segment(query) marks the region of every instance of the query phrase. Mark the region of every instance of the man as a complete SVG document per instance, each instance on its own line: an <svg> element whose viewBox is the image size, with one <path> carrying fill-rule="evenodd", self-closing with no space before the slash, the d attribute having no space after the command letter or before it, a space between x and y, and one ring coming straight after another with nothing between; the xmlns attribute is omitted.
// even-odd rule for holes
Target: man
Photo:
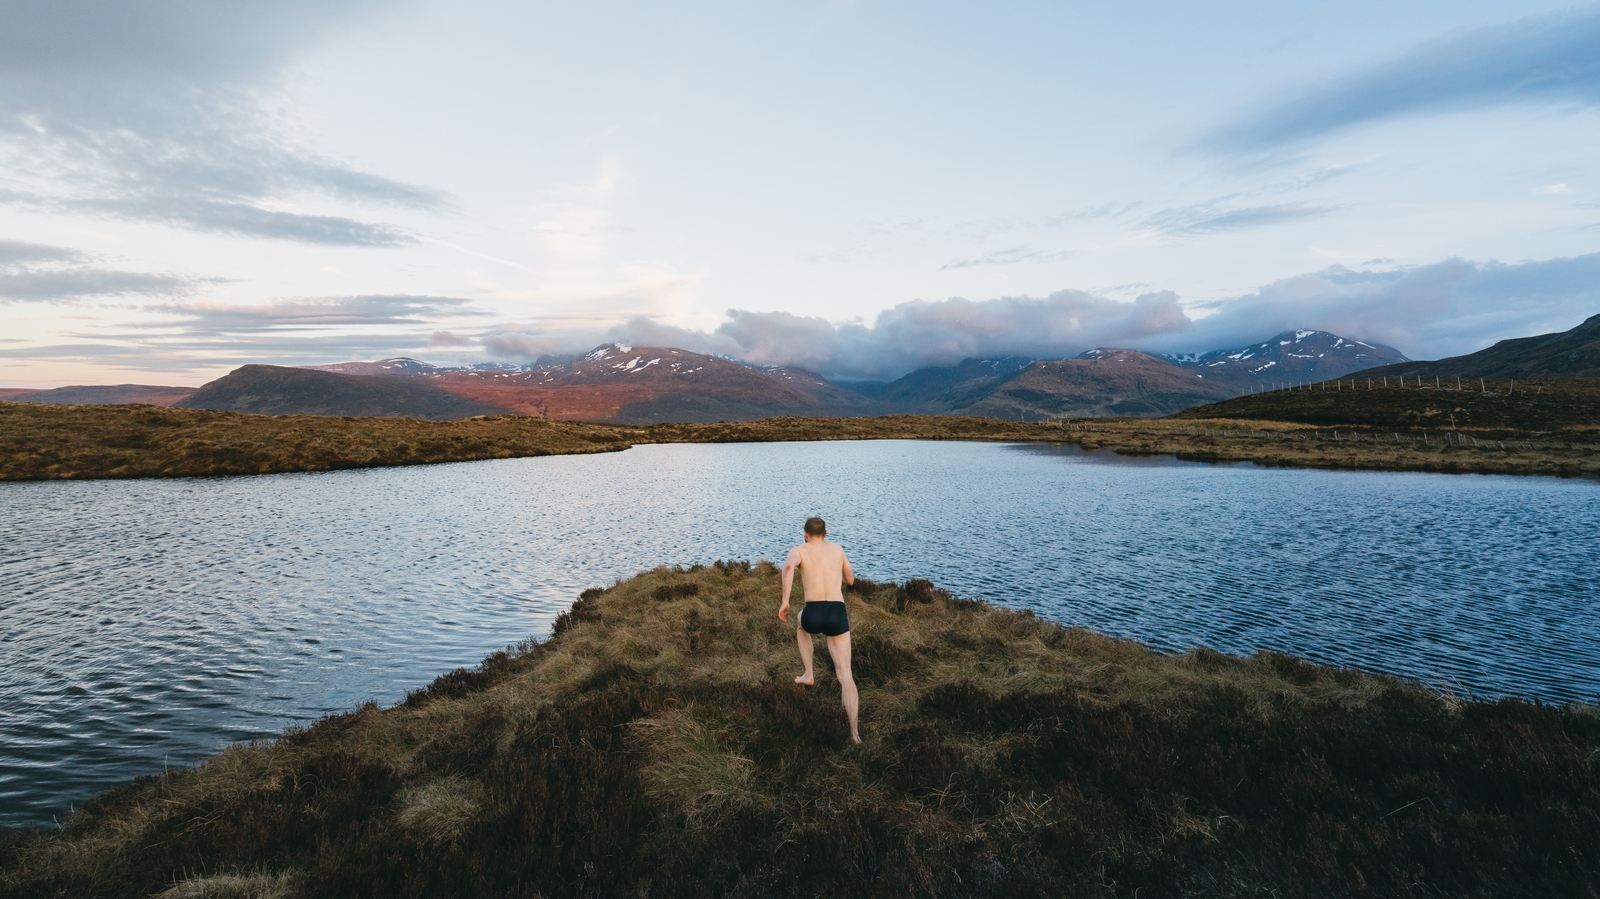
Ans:
<svg viewBox="0 0 1600 899"><path fill-rule="evenodd" d="M853 743L861 743L858 731L858 695L851 669L851 645L848 620L840 583L854 584L854 575L845 553L839 545L828 542L825 522L820 517L811 517L804 524L804 543L793 548L788 555L782 578L782 601L777 614L781 622L787 621L795 569L800 568L805 596L805 606L797 621L797 640L805 671L794 679L797 684L809 686L814 683L813 660L813 635L824 635L841 685L842 701L847 713Z"/></svg>

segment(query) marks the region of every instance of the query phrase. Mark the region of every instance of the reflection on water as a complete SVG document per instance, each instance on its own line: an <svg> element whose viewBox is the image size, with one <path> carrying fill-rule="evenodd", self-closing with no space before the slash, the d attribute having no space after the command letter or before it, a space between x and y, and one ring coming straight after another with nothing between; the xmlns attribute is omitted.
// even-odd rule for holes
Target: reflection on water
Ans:
<svg viewBox="0 0 1600 899"><path fill-rule="evenodd" d="M662 564L782 557L807 515L823 514L862 576L883 580L924 576L949 589L1175 650L1203 643L1229 652L1265 648L1443 682L1462 692L1594 701L1600 680L1595 600L1600 594L1600 485L1555 479L1306 471L1192 464L1046 446L889 442L637 447L624 453L253 478L0 484L0 823L40 822L107 786L372 699L388 703L446 671L531 634L540 634L580 590Z"/></svg>

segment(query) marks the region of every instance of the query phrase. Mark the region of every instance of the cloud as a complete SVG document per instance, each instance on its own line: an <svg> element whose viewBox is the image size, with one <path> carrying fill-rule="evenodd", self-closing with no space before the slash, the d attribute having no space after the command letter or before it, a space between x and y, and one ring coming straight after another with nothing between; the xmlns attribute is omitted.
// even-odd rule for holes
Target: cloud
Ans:
<svg viewBox="0 0 1600 899"><path fill-rule="evenodd" d="M158 372L190 372L253 363L287 365L321 364L333 361L384 358L400 353L412 354L421 352L426 339L409 340L381 334L341 334L302 336L266 334L254 339L232 336L224 339L184 336L82 333L61 335L68 342L0 348L0 358L91 365L112 365L120 368Z"/></svg>
<svg viewBox="0 0 1600 899"><path fill-rule="evenodd" d="M1060 261L1080 254L1070 250L1048 251L1038 251L1023 246L1006 250L994 251L977 257L952 261L941 266L940 270L947 270L986 265L1007 265L1021 263L1044 263Z"/></svg>
<svg viewBox="0 0 1600 899"><path fill-rule="evenodd" d="M215 280L180 275L131 272L94 267L87 264L91 257L81 251L14 240L0 240L0 302L34 301L61 302L93 297L140 295L159 297L181 296Z"/></svg>
<svg viewBox="0 0 1600 899"><path fill-rule="evenodd" d="M1336 207L1296 203L1250 207L1225 208L1213 203L1163 210L1146 219L1145 226L1167 236L1195 236L1282 224L1322 216L1334 211Z"/></svg>
<svg viewBox="0 0 1600 899"><path fill-rule="evenodd" d="M609 327L572 321L553 328L527 325L507 326L484 340L485 348L500 358L532 358L581 352L603 341L674 347L729 357L760 365L796 365L841 380L892 379L920 367L951 364L970 357L1066 358L1096 346L1128 347L1153 352L1200 352L1248 345L1284 331L1313 327L1363 341L1390 345L1417 359L1469 353L1502 339L1565 330L1600 311L1600 258L1600 254L1507 264L1450 258L1433 264L1383 270L1355 270L1339 266L1276 281L1244 294L1209 302L1184 304L1172 291L1149 292L1128 303L1076 290L1062 290L1045 297L1006 297L976 301L960 298L902 303L880 313L870 322L836 322L784 312L728 311L726 320L711 331L681 328L641 316Z"/></svg>
<svg viewBox="0 0 1600 899"><path fill-rule="evenodd" d="M1182 338L1164 336L1141 343L1144 348L1193 351L1244 345L1282 331L1297 328L1318 328L1348 337L1391 345L1415 358L1435 358L1473 352L1501 339L1565 330L1600 311L1600 253L1519 263L1477 262L1453 258L1430 264L1383 271L1353 270L1340 266L1276 281L1253 292L1211 304L1212 314L1199 318Z"/></svg>
<svg viewBox="0 0 1600 899"><path fill-rule="evenodd" d="M116 198L46 203L59 209L107 213L123 218L161 222L206 232L345 246L390 247L417 243L415 236L392 226L364 222L344 217L302 214L263 209L245 202L210 199L133 194Z"/></svg>
<svg viewBox="0 0 1600 899"><path fill-rule="evenodd" d="M1506 24L1459 32L1416 46L1393 59L1286 98L1258 112L1226 124L1202 138L1201 146L1215 151L1262 150L1316 138L1354 126L1411 115L1442 113L1521 102L1575 102L1592 106L1600 103L1600 11L1588 11L1530 18Z"/></svg>
<svg viewBox="0 0 1600 899"><path fill-rule="evenodd" d="M710 332L671 326L647 317L637 317L599 332L578 327L551 330L517 325L484 338L485 348L500 357L529 358L576 352L606 340L637 345L670 346L739 359L756 365L793 365L845 380L893 378L919 367L954 363L966 357L1014 355L1060 357L1100 345L1126 345L1152 335L1184 330L1190 324L1172 291L1145 294L1133 302L1116 301L1069 289L1042 298L1008 297L977 301L960 298L902 303L878 314L870 326L859 322L833 323L821 318L782 312L727 311L727 320Z"/></svg>
<svg viewBox="0 0 1600 899"><path fill-rule="evenodd" d="M0 266L8 266L46 262L74 262L83 260L86 256L79 251L15 240L0 239Z"/></svg>
<svg viewBox="0 0 1600 899"><path fill-rule="evenodd" d="M441 345L424 329L438 321L482 314L466 300L450 297L403 295L365 295L338 297L288 298L260 304L227 304L199 302L152 304L143 308L158 317L140 324L58 333L56 343L0 348L0 358L98 365L167 372L187 372L253 362L290 365L420 354L428 347ZM434 338L450 332L434 331Z"/></svg>
<svg viewBox="0 0 1600 899"><path fill-rule="evenodd" d="M440 317L482 314L470 308L470 301L458 298L408 295L364 295L358 296L284 299L262 304L228 304L197 302L151 306L148 310L176 317L187 334L238 334L290 330L305 330L350 327L376 327L426 324ZM148 326L154 328L171 328L172 322L157 322Z"/></svg>
<svg viewBox="0 0 1600 899"><path fill-rule="evenodd" d="M134 295L178 295L191 293L201 281L186 277L89 268L74 268L61 270L37 271L0 271L0 301L60 301L94 297Z"/></svg>
<svg viewBox="0 0 1600 899"><path fill-rule="evenodd" d="M1108 203L1096 206L1084 207L1045 217L1039 221L1041 225L1048 228L1060 228L1082 222L1122 217L1134 211L1143 204L1136 202Z"/></svg>
<svg viewBox="0 0 1600 899"><path fill-rule="evenodd" d="M433 348L465 347L475 345L471 339L453 333L449 331L437 330L428 338L428 347Z"/></svg>
<svg viewBox="0 0 1600 899"><path fill-rule="evenodd" d="M296 54L370 5L365 2L230 4L85 2L13 2L3 4L8 26L0 32L0 160L18 188L0 193L0 202L48 212L87 213L168 224L203 232L347 246L395 246L414 242L414 237L395 226L328 214L312 206L329 201L440 211L449 206L438 193L359 170L297 146L287 136L294 128L270 113L274 77Z"/></svg>
<svg viewBox="0 0 1600 899"><path fill-rule="evenodd" d="M130 3L119 0L9 0L1 5L8 26L0 32L0 73L17 76L41 75L54 78L90 75L123 78L179 77L189 79L219 79L260 72L275 67L297 46L370 4L362 0L278 0L272 3L201 3L170 0Z"/></svg>

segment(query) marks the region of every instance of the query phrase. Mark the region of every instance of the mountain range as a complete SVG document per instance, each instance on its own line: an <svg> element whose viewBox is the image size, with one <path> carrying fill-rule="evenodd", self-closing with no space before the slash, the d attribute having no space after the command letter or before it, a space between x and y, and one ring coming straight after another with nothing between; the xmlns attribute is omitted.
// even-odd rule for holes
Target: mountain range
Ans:
<svg viewBox="0 0 1600 899"><path fill-rule="evenodd" d="M1066 361L1023 358L968 359L954 365L923 368L891 382L832 383L815 373L793 367L760 367L676 348L606 344L570 360L516 366L500 363L448 368L406 358L294 368L246 366L176 402L178 406L270 414L403 415L428 419L499 413L638 424L672 421L705 422L783 416L867 416L898 413L975 415L1033 422L1060 417L1155 416L1269 387L1274 379L1331 377L1374 365L1405 360L1398 351L1316 331L1296 331L1245 348L1184 357L1162 357L1125 349L1094 349Z"/></svg>
<svg viewBox="0 0 1600 899"><path fill-rule="evenodd" d="M607 344L571 359L518 366L499 362L449 368L406 358L294 368L250 364L198 389L139 385L0 391L0 399L36 402L138 402L267 414L387 415L439 419L503 413L625 423L732 421L775 416L868 416L886 414L960 414L1029 421L1068 417L1155 417L1283 385L1359 376L1528 378L1600 376L1600 315L1567 332L1507 340L1478 353L1430 362L1413 362L1392 348L1314 330L1288 331L1247 347L1191 355L1158 355L1118 348L1093 348L1071 359L987 358L919 369L891 382L833 382L795 367L762 367L676 348Z"/></svg>

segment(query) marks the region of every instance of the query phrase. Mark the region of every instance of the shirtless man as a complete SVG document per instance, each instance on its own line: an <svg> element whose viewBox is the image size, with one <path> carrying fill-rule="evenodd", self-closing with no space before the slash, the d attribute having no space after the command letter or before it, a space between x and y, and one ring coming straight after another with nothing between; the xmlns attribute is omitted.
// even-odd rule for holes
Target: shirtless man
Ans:
<svg viewBox="0 0 1600 899"><path fill-rule="evenodd" d="M837 544L827 542L825 521L812 516L804 524L804 543L793 548L788 555L782 578L782 601L777 614L781 622L787 621L795 569L800 568L806 602L797 622L797 640L805 671L795 678L795 683L808 686L814 683L813 660L813 634L824 634L841 686L842 701L847 713L853 743L861 743L858 731L858 694L851 669L851 639L841 583L855 584L853 572L844 550Z"/></svg>

